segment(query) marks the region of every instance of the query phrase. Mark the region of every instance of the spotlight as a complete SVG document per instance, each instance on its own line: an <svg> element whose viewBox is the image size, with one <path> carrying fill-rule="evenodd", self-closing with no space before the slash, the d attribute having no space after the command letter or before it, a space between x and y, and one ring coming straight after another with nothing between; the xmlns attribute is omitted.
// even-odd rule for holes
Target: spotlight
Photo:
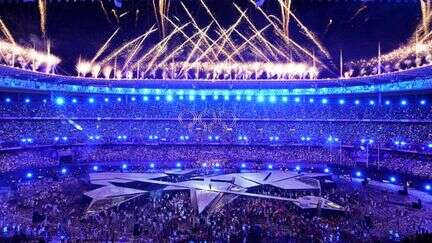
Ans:
<svg viewBox="0 0 432 243"><path fill-rule="evenodd" d="M166 95L166 99L168 102L172 102L173 100L173 96L172 95L168 95L167 97Z"/></svg>
<svg viewBox="0 0 432 243"><path fill-rule="evenodd" d="M375 105L375 101L374 100L370 100L369 103L371 105Z"/></svg>
<svg viewBox="0 0 432 243"><path fill-rule="evenodd" d="M271 164L270 164L266 167L270 170L274 169L273 168L273 165Z"/></svg>
<svg viewBox="0 0 432 243"><path fill-rule="evenodd" d="M201 95L201 100L204 101L206 100L206 96L205 95Z"/></svg>
<svg viewBox="0 0 432 243"><path fill-rule="evenodd" d="M324 98L321 100L322 104L327 104L328 103L328 99Z"/></svg>
<svg viewBox="0 0 432 243"><path fill-rule="evenodd" d="M155 100L158 101L160 100L160 96L155 96Z"/></svg>
<svg viewBox="0 0 432 243"><path fill-rule="evenodd" d="M394 183L395 181L396 183L396 178L393 176L389 178L390 182Z"/></svg>
<svg viewBox="0 0 432 243"><path fill-rule="evenodd" d="M314 99L313 98L309 98L309 103L314 103Z"/></svg>
<svg viewBox="0 0 432 243"><path fill-rule="evenodd" d="M420 103L422 105L426 105L426 100L421 100Z"/></svg>
<svg viewBox="0 0 432 243"><path fill-rule="evenodd" d="M92 104L93 102L94 104L95 100L94 98L90 98L89 97L88 102Z"/></svg>
<svg viewBox="0 0 432 243"><path fill-rule="evenodd" d="M270 96L269 100L271 103L275 103L276 101L276 97L274 96Z"/></svg>
<svg viewBox="0 0 432 243"><path fill-rule="evenodd" d="M6 103L10 103L11 101L11 99L10 98L6 98L5 101Z"/></svg>
<svg viewBox="0 0 432 243"><path fill-rule="evenodd" d="M26 98L25 101L25 103L30 103L30 99Z"/></svg>
<svg viewBox="0 0 432 243"><path fill-rule="evenodd" d="M340 106L341 105L345 104L345 100L341 99L339 101Z"/></svg>
<svg viewBox="0 0 432 243"><path fill-rule="evenodd" d="M205 161L202 165L202 167L205 167L203 168L207 167L207 163Z"/></svg>
<svg viewBox="0 0 432 243"><path fill-rule="evenodd" d="M94 165L93 168L94 171L98 171L99 167L96 165Z"/></svg>
<svg viewBox="0 0 432 243"><path fill-rule="evenodd" d="M432 188L432 186L428 184L429 185L425 185L425 190L430 191Z"/></svg>
<svg viewBox="0 0 432 243"><path fill-rule="evenodd" d="M295 168L296 171L300 171L301 168L299 168L301 167L297 165Z"/></svg>
<svg viewBox="0 0 432 243"><path fill-rule="evenodd" d="M66 174L67 173L67 169L66 168L62 168L61 171L62 174Z"/></svg>
<svg viewBox="0 0 432 243"><path fill-rule="evenodd" d="M122 169L127 169L128 165L127 167L127 164L122 164Z"/></svg>
<svg viewBox="0 0 432 243"><path fill-rule="evenodd" d="M407 105L407 101L406 100L402 100L401 103L402 107L403 106Z"/></svg>
<svg viewBox="0 0 432 243"><path fill-rule="evenodd" d="M264 96L261 96L261 95L257 97L257 101L261 103L262 102L264 102Z"/></svg>
<svg viewBox="0 0 432 243"><path fill-rule="evenodd" d="M386 100L385 103L385 105L390 105L390 101L388 100Z"/></svg>
<svg viewBox="0 0 432 243"><path fill-rule="evenodd" d="M117 100L119 102L123 101L122 100L121 97L118 97Z"/></svg>
<svg viewBox="0 0 432 243"><path fill-rule="evenodd" d="M66 100L62 97L57 97L55 100L56 105L60 105L58 106L64 105L65 101Z"/></svg>
<svg viewBox="0 0 432 243"><path fill-rule="evenodd" d="M155 164L154 163L150 163L150 168L155 168Z"/></svg>
<svg viewBox="0 0 432 243"><path fill-rule="evenodd" d="M213 100L218 100L219 98L219 96L218 95L214 95L213 98Z"/></svg>
<svg viewBox="0 0 432 243"><path fill-rule="evenodd" d="M362 175L363 174L359 171L358 171L354 174L358 177L361 177Z"/></svg>
<svg viewBox="0 0 432 243"><path fill-rule="evenodd" d="M131 97L131 101L136 101L136 97Z"/></svg>
<svg viewBox="0 0 432 243"><path fill-rule="evenodd" d="M324 171L325 173L329 173L330 172L329 168L325 168Z"/></svg>
<svg viewBox="0 0 432 243"><path fill-rule="evenodd" d="M195 96L191 95L190 94L189 99L190 101L194 101L195 100Z"/></svg>
<svg viewBox="0 0 432 243"><path fill-rule="evenodd" d="M299 97L295 97L295 102L298 103L300 102L300 98Z"/></svg>
<svg viewBox="0 0 432 243"><path fill-rule="evenodd" d="M252 96L247 96L246 99L247 101L251 101L252 100Z"/></svg>
<svg viewBox="0 0 432 243"><path fill-rule="evenodd" d="M288 101L288 97L282 97L282 102L287 103Z"/></svg>
<svg viewBox="0 0 432 243"><path fill-rule="evenodd" d="M237 95L236 98L237 101L240 101L241 100L241 96L239 95Z"/></svg>
<svg viewBox="0 0 432 243"><path fill-rule="evenodd" d="M179 162L177 162L176 165L177 168L180 168L181 167L181 163Z"/></svg>
<svg viewBox="0 0 432 243"><path fill-rule="evenodd" d="M75 99L72 99L72 103L76 104L77 103L77 99L73 98Z"/></svg>
<svg viewBox="0 0 432 243"><path fill-rule="evenodd" d="M358 105L360 104L360 101L359 100L355 100L355 104Z"/></svg>
<svg viewBox="0 0 432 243"><path fill-rule="evenodd" d="M242 169L246 168L246 164L244 163L242 163L241 166L241 168L244 168Z"/></svg>
<svg viewBox="0 0 432 243"><path fill-rule="evenodd" d="M149 99L149 97L147 96L143 96L142 100L143 98L143 101L148 101Z"/></svg>
<svg viewBox="0 0 432 243"><path fill-rule="evenodd" d="M26 174L27 179L28 178L32 178L33 177L33 173L29 172L27 173Z"/></svg>

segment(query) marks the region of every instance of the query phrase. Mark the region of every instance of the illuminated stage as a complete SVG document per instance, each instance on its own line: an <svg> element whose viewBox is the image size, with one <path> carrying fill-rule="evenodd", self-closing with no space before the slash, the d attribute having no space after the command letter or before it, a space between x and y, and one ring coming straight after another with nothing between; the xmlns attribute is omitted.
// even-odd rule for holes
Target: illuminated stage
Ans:
<svg viewBox="0 0 432 243"><path fill-rule="evenodd" d="M274 171L262 171L199 176L193 176L198 172L194 170L172 170L161 173L121 173L113 172L94 173L90 174L90 180L91 184L103 186L97 189L86 192L85 195L93 200L88 208L88 212L96 212L100 210L112 207L154 191L189 191L192 202L199 213L201 213L227 197L231 199L241 196L287 201L293 203L302 209L315 209L320 205L320 209L334 211L343 211L342 207L331 202L323 198L313 196L295 197L286 197L266 195L259 193L260 189L265 188L273 188L286 194L295 195L299 193L303 195L320 195L321 183L319 182L329 178L329 174L305 173Z"/></svg>

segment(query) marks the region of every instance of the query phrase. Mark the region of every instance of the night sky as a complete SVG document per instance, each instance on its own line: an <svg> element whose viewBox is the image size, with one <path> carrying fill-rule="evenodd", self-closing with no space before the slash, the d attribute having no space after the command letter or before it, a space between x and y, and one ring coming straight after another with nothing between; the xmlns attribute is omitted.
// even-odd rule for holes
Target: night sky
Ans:
<svg viewBox="0 0 432 243"><path fill-rule="evenodd" d="M376 55L378 42L380 42L384 53L404 44L412 34L421 17L419 3L411 1L400 3L387 3L370 2L364 3L357 1L330 2L307 0L294 0L292 10L310 30L316 33L319 38L330 51L333 57L333 61L337 63L339 50L343 49L346 60L370 57ZM120 9L114 7L112 3L105 2L105 6L110 13L113 8L120 14L129 11L121 20L119 25L111 12L109 16L111 24L106 18L98 1L59 3L48 3L48 31L47 35L52 44L52 52L61 57L63 61L60 65L60 73L69 74L75 74L74 67L79 57L91 59L102 44L117 28L121 28L119 34L113 42L114 47L143 33L156 22L151 0L129 1ZM39 26L40 19L37 4L33 3L2 3L0 7L0 15L20 44L42 48L43 42ZM257 27L268 25L248 0L207 0L208 5L224 26L228 26L236 20L238 15L231 2L236 3L244 9L249 8L248 13L253 19ZM197 0L183 0L202 26L206 25L211 21ZM291 26L291 37L308 48L312 48L311 44L299 31L292 21ZM170 16L175 16L182 20L187 18L178 0L171 0ZM262 9L279 17L280 11L276 1L268 0ZM139 9L138 22L135 22L137 9ZM150 41L157 42L157 34Z"/></svg>

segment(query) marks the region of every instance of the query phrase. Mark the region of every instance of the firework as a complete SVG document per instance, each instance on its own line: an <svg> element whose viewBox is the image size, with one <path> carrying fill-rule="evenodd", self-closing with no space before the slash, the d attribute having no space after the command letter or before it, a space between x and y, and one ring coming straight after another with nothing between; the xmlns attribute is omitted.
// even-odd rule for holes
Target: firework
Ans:
<svg viewBox="0 0 432 243"><path fill-rule="evenodd" d="M46 32L47 14L47 4L46 0L39 0L38 3L39 12L40 16L40 28L44 38L46 36Z"/></svg>
<svg viewBox="0 0 432 243"><path fill-rule="evenodd" d="M0 29L3 34L11 43L16 44L14 39L9 30L1 18L0 19Z"/></svg>
<svg viewBox="0 0 432 243"><path fill-rule="evenodd" d="M97 52L96 54L91 61L91 63L94 63L97 58L106 50L109 45L111 41L119 31L120 29L119 27L108 39Z"/></svg>

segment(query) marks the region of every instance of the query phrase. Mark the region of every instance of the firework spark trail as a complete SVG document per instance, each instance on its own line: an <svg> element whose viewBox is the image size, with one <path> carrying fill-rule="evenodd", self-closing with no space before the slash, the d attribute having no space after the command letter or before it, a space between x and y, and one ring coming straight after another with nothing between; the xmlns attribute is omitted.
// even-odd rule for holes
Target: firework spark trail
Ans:
<svg viewBox="0 0 432 243"><path fill-rule="evenodd" d="M184 64L179 73L182 75L186 67L185 65L190 62L190 61L193 57L195 53L199 48L200 50L199 46L203 40L204 39L206 38L206 35L207 32L210 28L213 23L212 21L212 23L205 28L204 27L204 32L205 34L199 33L200 35L200 37L197 43L195 43L193 48L191 52L189 54Z"/></svg>
<svg viewBox="0 0 432 243"><path fill-rule="evenodd" d="M127 15L128 13L129 15L129 11L123 13L118 17L121 18Z"/></svg>
<svg viewBox="0 0 432 243"><path fill-rule="evenodd" d="M182 3L184 2L180 2L180 3L187 14L189 18L192 22L193 23L193 27L200 32L202 32L201 28L198 26L197 22L186 6ZM212 48L211 50L213 55L216 60L218 56L216 53ZM212 39L208 37L208 40L212 41ZM211 46L209 42L206 40L209 45L210 46Z"/></svg>
<svg viewBox="0 0 432 243"><path fill-rule="evenodd" d="M283 7L293 18L299 26L306 34L309 39L318 47L321 52L325 54L326 57L330 59L331 58L330 54L326 49L319 41L315 34L311 31L300 21L295 14L290 11L288 7L281 1L283 0L278 0L279 2Z"/></svg>
<svg viewBox="0 0 432 243"><path fill-rule="evenodd" d="M47 30L46 31L47 17L47 4L46 0L39 0L38 2L38 6L40 17L40 28L44 38L45 38Z"/></svg>
<svg viewBox="0 0 432 243"><path fill-rule="evenodd" d="M156 54L153 59L149 64L146 70L145 71L146 74L148 71L159 56L161 52L161 50L165 48L167 42L168 43L171 38L181 30L182 30L187 27L190 23L190 21L179 28L170 33L169 35L164 38L157 44L149 50L140 58L133 64L132 68L134 68L142 64L143 61L147 59L146 58L156 50L157 51Z"/></svg>
<svg viewBox="0 0 432 243"><path fill-rule="evenodd" d="M96 54L91 61L91 63L94 63L99 56L106 50L109 45L111 41L119 31L120 29L119 27L109 38L104 44L97 52Z"/></svg>
<svg viewBox="0 0 432 243"><path fill-rule="evenodd" d="M227 52L225 49L225 47L226 43L230 40L229 37L237 26L241 23L243 16L240 16L236 22L232 25L225 31L222 28L223 33L220 34L220 37L222 37L222 43L218 46L220 46L218 49L217 56L219 56L221 52ZM242 56L240 55L236 56L241 60L243 60ZM234 45L233 51L234 50L237 49Z"/></svg>
<svg viewBox="0 0 432 243"><path fill-rule="evenodd" d="M318 59L309 51L293 40L285 35L283 32L274 22L261 8L257 7L258 10L267 20L274 28L277 34L284 40L286 44L290 46L291 44L293 45L305 54L320 64L327 69L329 68L325 65ZM253 4L255 4L253 0L248 0Z"/></svg>
<svg viewBox="0 0 432 243"><path fill-rule="evenodd" d="M245 36L240 32L236 29L234 29L234 32L238 33L236 34L238 35L252 47L252 49L256 51L259 55L260 56L267 62L271 62L271 61L256 45L251 42L251 38L248 38Z"/></svg>
<svg viewBox="0 0 432 243"><path fill-rule="evenodd" d="M136 9L135 18L135 27L137 27L139 15L139 11L140 13L139 9Z"/></svg>
<svg viewBox="0 0 432 243"><path fill-rule="evenodd" d="M10 42L14 44L16 44L15 40L14 39L6 25L0 17L0 29L3 34L9 41Z"/></svg>
<svg viewBox="0 0 432 243"><path fill-rule="evenodd" d="M279 3L281 7L282 25L283 32L289 37L289 28L291 9L291 0L284 0L284 2L281 1L283 0L279 0Z"/></svg>
<svg viewBox="0 0 432 243"><path fill-rule="evenodd" d="M101 61L100 63L104 64L110 61L114 58L116 57L127 48L132 45L138 41L142 38L146 38L151 34L157 30L158 29L153 27L156 27L153 25L147 32L140 36L128 42L119 48L114 51Z"/></svg>
<svg viewBox="0 0 432 243"><path fill-rule="evenodd" d="M364 5L358 9L350 19L348 22L352 22L359 14L367 9L367 5Z"/></svg>
<svg viewBox="0 0 432 243"><path fill-rule="evenodd" d="M164 16L169 23L176 29L179 29L179 26L176 24L170 19L166 16ZM193 39L190 39L188 35L182 30L180 30L180 33L187 39L189 39L189 41L193 41ZM207 46L203 48L208 48L210 45L206 39L205 39ZM203 53L206 50L204 50L200 47L199 47L201 52ZM197 31L202 34L202 30L200 29ZM211 25L213 22L210 24Z"/></svg>
<svg viewBox="0 0 432 243"><path fill-rule="evenodd" d="M112 8L112 12L117 22L118 25L120 22L120 20L115 10L113 9Z"/></svg>
<svg viewBox="0 0 432 243"><path fill-rule="evenodd" d="M231 39L227 36L225 31L218 21L217 20L208 7L204 2L203 0L200 0L201 3L210 17L215 21L215 23L218 27L222 33L222 34L227 40L232 49L236 49L236 46Z"/></svg>
<svg viewBox="0 0 432 243"><path fill-rule="evenodd" d="M138 52L142 49L142 45L146 39L146 37L149 35L145 35L141 40L133 49L133 50L126 59L125 63L123 65L122 71L124 71L127 67L128 65Z"/></svg>
<svg viewBox="0 0 432 243"><path fill-rule="evenodd" d="M272 44L262 35L263 31L259 31L246 14L245 12L241 11L240 7L234 3L234 5L235 7L244 18L246 21L252 28L255 34L258 34L258 38L264 43L266 48L268 49L272 56L272 58L273 58L277 57L277 54L272 50L274 49L277 53L278 51L279 55L283 56L287 59L289 59L284 52L283 52L276 47ZM269 24L265 29L270 26Z"/></svg>
<svg viewBox="0 0 432 243"><path fill-rule="evenodd" d="M166 57L160 62L158 64L156 67L156 68L161 67L170 59L174 57L178 52L184 48L184 46L188 45L192 40L194 38L201 33L196 33L186 39L186 41L184 42L175 49Z"/></svg>
<svg viewBox="0 0 432 243"><path fill-rule="evenodd" d="M112 24L112 22L109 17L109 15L103 3L103 0L99 0L99 2L101 6L101 8L105 16L105 17L110 24Z"/></svg>
<svg viewBox="0 0 432 243"><path fill-rule="evenodd" d="M272 24L269 24L263 28L262 29L257 31L257 32L249 38L252 40L258 36L263 32L268 29L271 25ZM232 56L233 56L242 51L242 49L244 49L248 44L248 42L246 41L238 47L231 55Z"/></svg>

